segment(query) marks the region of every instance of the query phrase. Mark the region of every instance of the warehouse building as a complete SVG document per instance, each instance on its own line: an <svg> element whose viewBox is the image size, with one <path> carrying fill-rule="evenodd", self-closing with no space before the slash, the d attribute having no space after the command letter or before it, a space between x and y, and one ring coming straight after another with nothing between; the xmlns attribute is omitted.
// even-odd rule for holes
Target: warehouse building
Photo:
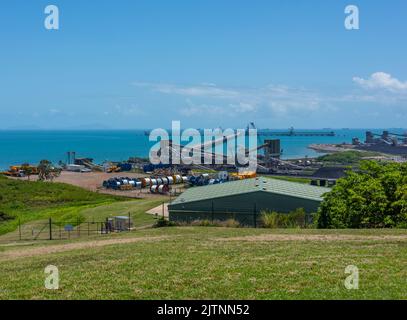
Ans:
<svg viewBox="0 0 407 320"><path fill-rule="evenodd" d="M207 186L190 188L182 194L168 206L170 220L180 222L189 222L199 220L225 220L233 218L242 224L247 225L256 226L260 217L260 213L264 211L273 211L286 213L302 207L307 213L312 213L317 212L324 193L329 192L329 188L298 183L263 177L258 178L242 180Z"/></svg>

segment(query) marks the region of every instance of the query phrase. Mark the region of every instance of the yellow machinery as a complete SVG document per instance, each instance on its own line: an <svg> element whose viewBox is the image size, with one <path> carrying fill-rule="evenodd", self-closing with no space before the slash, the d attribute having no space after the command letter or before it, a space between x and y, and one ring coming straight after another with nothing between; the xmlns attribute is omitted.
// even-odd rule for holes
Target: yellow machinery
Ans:
<svg viewBox="0 0 407 320"><path fill-rule="evenodd" d="M256 172L251 172L247 171L249 172L239 173L232 173L231 176L236 179L240 180L247 179L256 178L257 175Z"/></svg>
<svg viewBox="0 0 407 320"><path fill-rule="evenodd" d="M2 172L2 174L9 176L16 177L21 177L26 175L26 172L29 168L30 174L36 175L34 174L38 174L38 170L37 167L28 165L29 166L10 166L9 171Z"/></svg>
<svg viewBox="0 0 407 320"><path fill-rule="evenodd" d="M105 171L109 173L116 172L120 172L121 170L121 168L117 166L112 166L110 167Z"/></svg>

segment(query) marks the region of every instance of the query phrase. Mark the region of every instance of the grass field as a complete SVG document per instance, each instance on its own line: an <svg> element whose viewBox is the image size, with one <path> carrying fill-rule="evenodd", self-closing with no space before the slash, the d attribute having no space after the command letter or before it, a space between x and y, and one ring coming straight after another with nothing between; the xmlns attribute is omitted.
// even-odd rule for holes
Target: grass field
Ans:
<svg viewBox="0 0 407 320"><path fill-rule="evenodd" d="M129 234L116 235L85 241L37 243L33 245L0 247L0 299L179 299L407 299L407 230L283 230L201 227L170 227L157 229L145 229ZM50 264L58 266L60 274L60 290L53 291L44 289L44 268ZM344 281L347 276L344 271L349 264L359 267L359 290L347 290L344 286Z"/></svg>
<svg viewBox="0 0 407 320"><path fill-rule="evenodd" d="M30 224L38 223L49 217L61 220L80 217L87 221L102 221L110 216L130 214L137 229L130 233L90 236L55 241L3 242L0 246L0 299L407 299L407 230L311 230L289 229L285 230L203 227L180 227L150 228L156 218L144 212L161 204L165 198L132 200L89 192L67 184L18 181L0 177L1 196L0 201L0 236L0 240L15 236L16 221L20 218L29 231ZM60 289L55 291L44 289L44 268L49 265L58 266L60 275ZM349 264L359 267L359 290L348 290L344 287L345 269Z"/></svg>

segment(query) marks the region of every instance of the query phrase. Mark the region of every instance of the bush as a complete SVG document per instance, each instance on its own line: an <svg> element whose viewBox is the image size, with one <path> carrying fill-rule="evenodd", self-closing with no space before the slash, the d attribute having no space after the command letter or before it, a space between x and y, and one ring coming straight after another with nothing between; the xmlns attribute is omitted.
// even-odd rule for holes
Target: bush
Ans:
<svg viewBox="0 0 407 320"><path fill-rule="evenodd" d="M348 171L345 177L338 180L336 185L330 192L325 195L324 200L319 208L317 224L319 228L372 228L395 227L407 224L407 163L400 164L396 163L380 163L372 161L362 161L359 172Z"/></svg>
<svg viewBox="0 0 407 320"><path fill-rule="evenodd" d="M163 217L160 217L155 223L153 226L155 228L167 227L171 226L175 226L175 223L172 222L168 220Z"/></svg>
<svg viewBox="0 0 407 320"><path fill-rule="evenodd" d="M262 213L261 217L262 225L266 228L307 228L307 214L303 208L299 208L289 213L265 212Z"/></svg>
<svg viewBox="0 0 407 320"><path fill-rule="evenodd" d="M214 227L221 227L236 228L241 227L240 223L236 220L234 219L222 220L215 220L213 221L206 219L202 220L196 220L192 221L189 225L194 226Z"/></svg>
<svg viewBox="0 0 407 320"><path fill-rule="evenodd" d="M15 217L9 215L3 212L0 212L0 222L11 220L13 220Z"/></svg>
<svg viewBox="0 0 407 320"><path fill-rule="evenodd" d="M222 227L233 228L237 228L241 227L240 223L237 220L233 219L229 219L225 221L221 221L220 224Z"/></svg>

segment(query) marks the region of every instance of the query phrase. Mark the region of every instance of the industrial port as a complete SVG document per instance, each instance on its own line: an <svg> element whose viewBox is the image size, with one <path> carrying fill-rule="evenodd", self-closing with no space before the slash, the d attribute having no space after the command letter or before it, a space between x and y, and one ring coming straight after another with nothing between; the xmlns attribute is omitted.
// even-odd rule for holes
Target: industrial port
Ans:
<svg viewBox="0 0 407 320"><path fill-rule="evenodd" d="M308 179L310 184L320 186L333 186L336 180L344 175L346 163L326 163L317 157L313 158L282 159L283 147L280 139L271 138L278 135L291 137L321 135L334 136L336 132L327 130L315 132L309 131L297 131L291 128L287 131L276 131L261 129L257 131L258 136L257 157L257 166L255 170L228 164L227 157L222 155L223 159L221 163L214 161L218 155L214 152L209 152L201 145L201 156L202 160L209 155L213 160L211 164L174 164L170 156L168 164L152 165L148 159L132 157L124 161L108 161L98 164L94 163L93 159L88 157L78 157L76 151L67 151L65 159L55 166L60 170L60 174L54 180L84 187L90 190L106 193L120 194L132 197L147 197L156 194L176 196L189 187L219 184L237 180L254 178L259 175L275 177L290 177ZM396 134L385 130L380 134L367 131L365 141L361 142L358 138L352 139L352 143L332 144L312 144L308 147L324 154L352 151L360 151L362 155L379 160L402 162L407 160L407 134ZM13 166L2 174L14 177L22 177L38 174L37 166L25 164L20 166ZM179 147L170 140L161 142L161 152L166 148L170 153ZM256 129L254 123L250 123L246 129ZM264 140L259 139L266 136Z"/></svg>
<svg viewBox="0 0 407 320"><path fill-rule="evenodd" d="M407 159L407 131L403 134L393 133L386 130L381 133L375 133L371 131L366 131L365 141L361 142L358 138L353 138L352 143L332 144L312 144L308 147L321 153L329 153L340 152L346 150L355 150L375 152L381 153L384 155L388 155L399 156L399 160Z"/></svg>

